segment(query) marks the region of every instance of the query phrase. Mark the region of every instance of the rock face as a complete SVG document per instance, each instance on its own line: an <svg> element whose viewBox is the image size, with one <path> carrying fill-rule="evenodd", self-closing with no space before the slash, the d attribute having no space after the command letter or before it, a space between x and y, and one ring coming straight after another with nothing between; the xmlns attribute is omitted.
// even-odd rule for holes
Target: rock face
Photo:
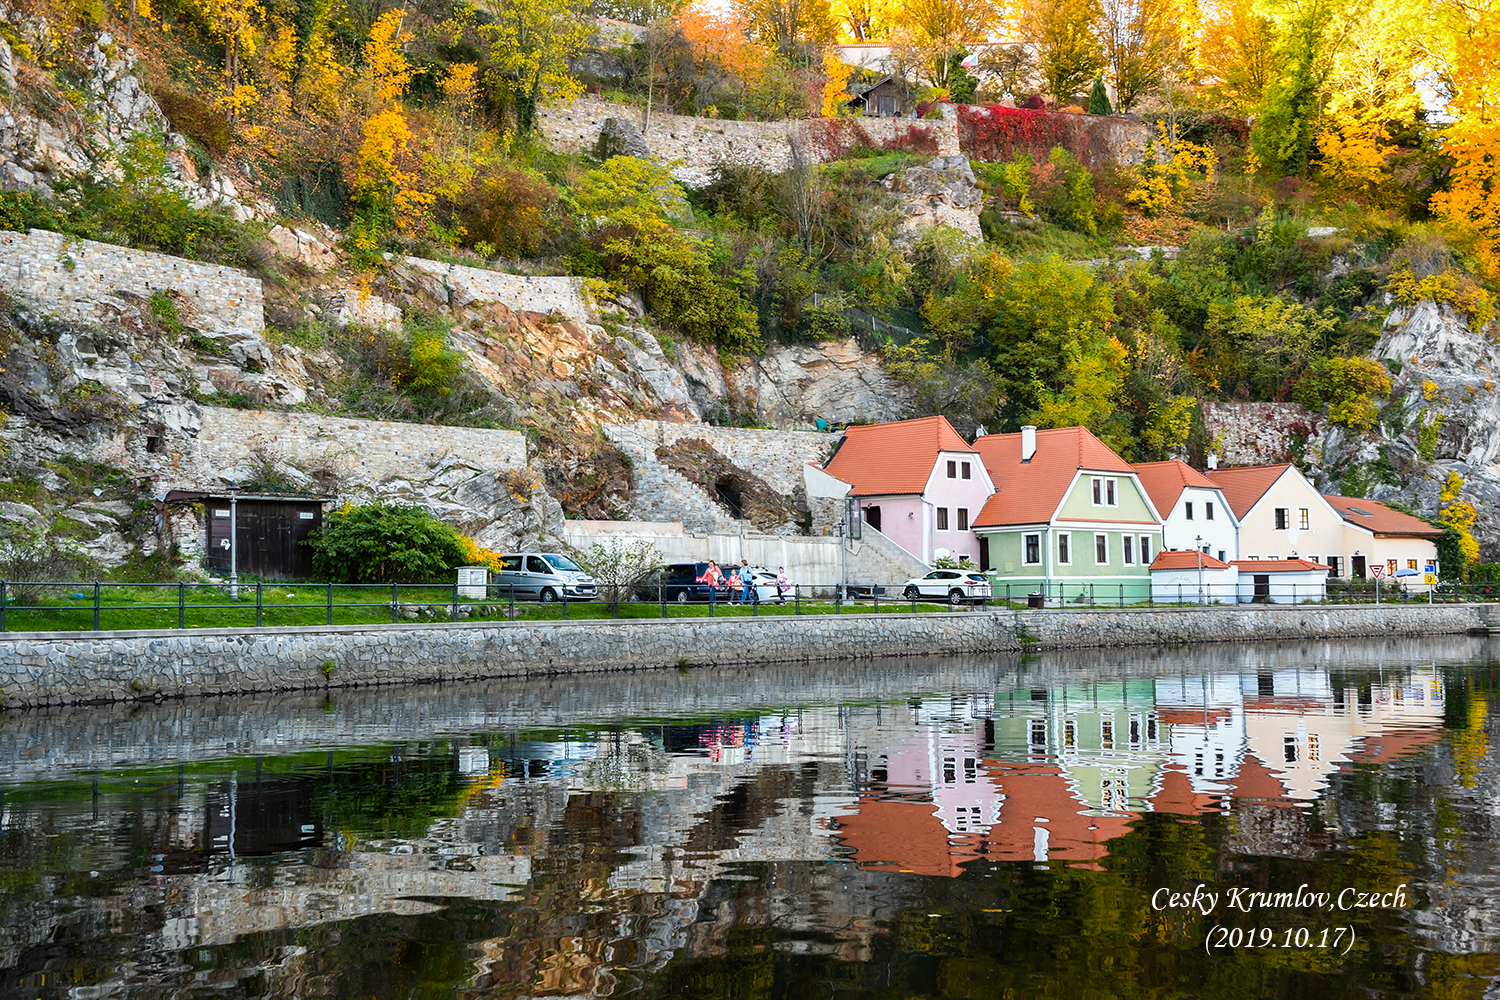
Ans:
<svg viewBox="0 0 1500 1000"><path fill-rule="evenodd" d="M610 117L603 121L595 148L596 154L602 161L620 155L648 159L653 157L651 149L633 121L619 117Z"/></svg>
<svg viewBox="0 0 1500 1000"><path fill-rule="evenodd" d="M936 157L923 166L911 167L884 180L884 186L898 197L904 217L900 234L911 241L933 226L950 226L977 241L983 240L979 219L984 193L978 188L968 159L961 155Z"/></svg>

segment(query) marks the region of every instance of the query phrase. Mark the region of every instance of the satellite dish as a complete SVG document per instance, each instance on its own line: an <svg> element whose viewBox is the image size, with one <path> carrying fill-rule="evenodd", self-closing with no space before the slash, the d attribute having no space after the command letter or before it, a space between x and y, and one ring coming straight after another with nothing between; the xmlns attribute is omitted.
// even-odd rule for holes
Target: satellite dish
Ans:
<svg viewBox="0 0 1500 1000"><path fill-rule="evenodd" d="M976 439L987 435L987 428L983 425L978 425L975 430L974 435Z"/></svg>

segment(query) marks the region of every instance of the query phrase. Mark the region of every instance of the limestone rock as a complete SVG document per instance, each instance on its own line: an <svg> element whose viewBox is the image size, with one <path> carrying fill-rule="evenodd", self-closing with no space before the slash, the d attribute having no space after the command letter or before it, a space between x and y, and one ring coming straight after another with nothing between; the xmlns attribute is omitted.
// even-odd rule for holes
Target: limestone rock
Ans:
<svg viewBox="0 0 1500 1000"><path fill-rule="evenodd" d="M984 195L977 186L969 161L961 155L935 157L925 165L909 168L886 179L882 184L897 197L904 215L901 232L904 239L913 240L923 232L935 226L949 226L978 241L983 239L979 218Z"/></svg>
<svg viewBox="0 0 1500 1000"><path fill-rule="evenodd" d="M0 85L10 91L17 86L16 69L13 53L5 39L0 38Z"/></svg>
<svg viewBox="0 0 1500 1000"><path fill-rule="evenodd" d="M300 229L277 225L271 228L267 235L279 254L287 259L297 261L317 272L325 271L336 263L336 256L332 247L315 236Z"/></svg>
<svg viewBox="0 0 1500 1000"><path fill-rule="evenodd" d="M401 308L365 290L346 287L334 293L328 299L328 315L338 326L357 325L373 328L385 328L399 331L402 327Z"/></svg>

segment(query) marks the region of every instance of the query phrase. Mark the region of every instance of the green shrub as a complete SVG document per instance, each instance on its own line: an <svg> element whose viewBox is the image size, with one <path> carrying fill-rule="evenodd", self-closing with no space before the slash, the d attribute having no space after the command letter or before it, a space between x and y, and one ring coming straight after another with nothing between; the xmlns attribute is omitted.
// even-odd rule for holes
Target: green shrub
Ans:
<svg viewBox="0 0 1500 1000"><path fill-rule="evenodd" d="M454 221L465 230L464 244L473 247L486 243L501 255L508 257L532 257L540 251L549 234L556 230L555 213L551 212L558 196L546 181L522 170L503 167L481 172L455 200L452 210Z"/></svg>
<svg viewBox="0 0 1500 1000"><path fill-rule="evenodd" d="M320 529L305 542L313 550L314 573L320 578L342 583L443 582L467 557L463 538L456 529L435 519L425 508L406 504L377 502L361 505L347 505L329 514Z"/></svg>

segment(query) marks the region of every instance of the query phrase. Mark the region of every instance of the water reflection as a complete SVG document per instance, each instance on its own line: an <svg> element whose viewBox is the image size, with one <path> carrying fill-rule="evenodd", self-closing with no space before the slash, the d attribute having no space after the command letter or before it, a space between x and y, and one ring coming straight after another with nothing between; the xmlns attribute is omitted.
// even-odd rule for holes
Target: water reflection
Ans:
<svg viewBox="0 0 1500 1000"><path fill-rule="evenodd" d="M8 776L0 819L0 996L788 996L1487 995L1500 981L1496 915L1496 780L1490 708L1497 694L1488 646L1462 640L1436 651L1430 643L1249 647L974 663L892 664L594 678L569 687L554 682L6 716L0 734L0 772ZM1274 888L1413 885L1418 907L1352 917L1359 943L1347 957L1298 950L1204 954L1205 921L1151 910L1152 891L1198 883ZM1278 926L1328 926L1327 914L1277 913Z"/></svg>

